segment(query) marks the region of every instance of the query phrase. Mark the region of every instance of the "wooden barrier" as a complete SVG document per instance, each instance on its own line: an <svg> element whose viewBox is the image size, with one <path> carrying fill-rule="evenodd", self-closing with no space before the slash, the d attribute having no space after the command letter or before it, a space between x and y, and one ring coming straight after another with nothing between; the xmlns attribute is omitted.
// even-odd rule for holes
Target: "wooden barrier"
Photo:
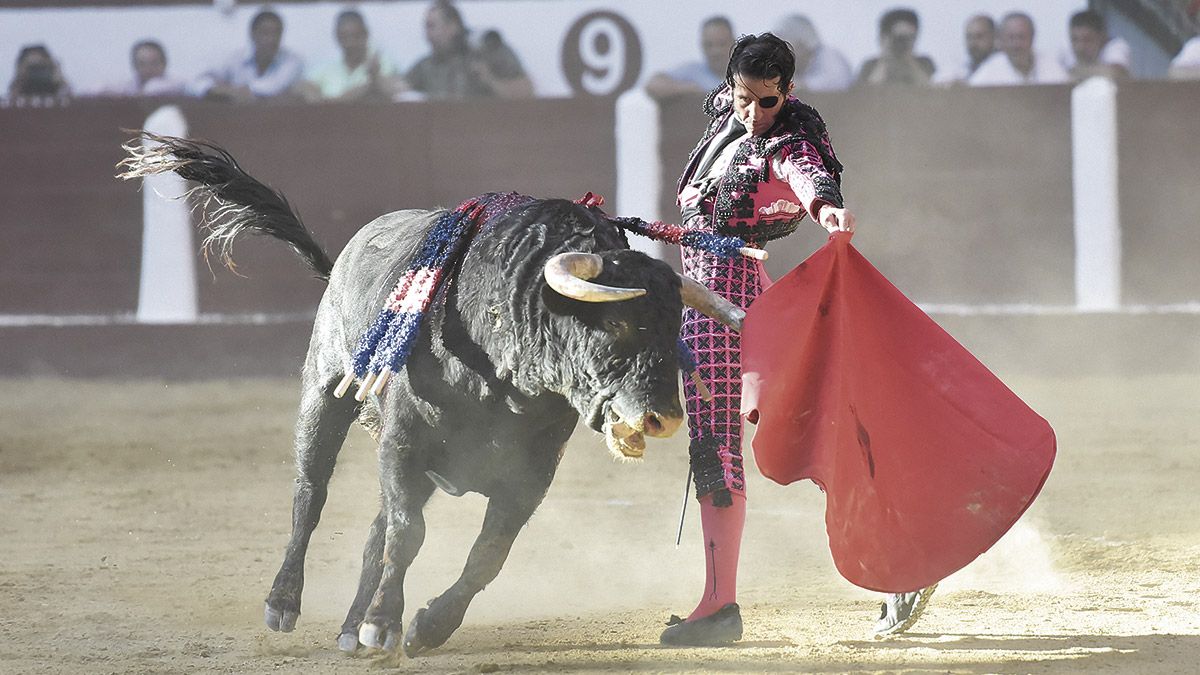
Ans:
<svg viewBox="0 0 1200 675"><path fill-rule="evenodd" d="M481 192L514 190L538 196L576 198L588 191L611 195L615 189L612 99L585 98L488 103L487 107L465 103L281 105L232 106L190 101L181 104L193 137L209 139L227 148L252 175L282 191L333 256L358 229L377 216L398 209L450 206ZM142 225L141 200L136 184L114 180L114 164L121 159L122 128L138 128L153 107L149 102L83 102L49 109L0 109L0 203L5 205L0 221L0 314L101 314L133 312L136 306ZM200 265L200 312L205 313L313 311L323 288L281 243L250 238L235 246L239 272L246 280L218 267L210 274Z"/></svg>
<svg viewBox="0 0 1200 675"><path fill-rule="evenodd" d="M1117 95L1117 110L1121 224L1124 259L1124 302L1153 304L1200 302L1200 131L1200 82L1130 82L1120 85Z"/></svg>
<svg viewBox="0 0 1200 675"><path fill-rule="evenodd" d="M1069 89L1063 86L983 90L859 91L811 98L828 123L845 170L844 192L862 224L854 244L909 296L924 303L1070 305L1074 302ZM180 102L193 134L225 145L252 174L285 193L321 242L335 255L358 228L376 216L399 208L449 206L480 192L506 190L573 198L587 191L615 195L614 106L610 99L567 99L473 104L433 103L227 106L193 101ZM157 101L82 101L61 109L0 108L0 316L7 315L131 315L136 309L142 234L141 198L135 186L112 178L126 129L140 126ZM1119 148L1124 300L1134 305L1200 302L1200 181L1200 137L1194 133L1200 83L1129 82L1118 88ZM60 374L94 376L269 374L300 357L309 329L305 320L261 326L142 327L123 324L90 327L0 326L0 375ZM218 267L211 275L200 265L201 313L311 314L324 287L278 242L250 238L235 248L242 279ZM942 319L978 335L982 356L1049 335L1066 340L1054 327L1069 324L1100 339L1111 333L1111 363L1146 367L1128 354L1167 349L1195 326L1193 318L1114 318L1112 329L1099 319L986 317ZM672 219L674 182L705 121L695 100L662 106L663 214ZM825 241L822 231L812 225L772 246L768 270L777 277ZM1195 346L1162 364L1196 364ZM1030 368L1048 360L1030 355ZM1133 335L1137 349L1122 346Z"/></svg>
<svg viewBox="0 0 1200 675"><path fill-rule="evenodd" d="M115 163L121 159L122 127L137 127L147 112L136 103L113 103L74 107L35 109L0 109L0 240L0 314L59 314L132 312L136 306L141 237L141 197L134 186L121 184L113 178Z"/></svg>

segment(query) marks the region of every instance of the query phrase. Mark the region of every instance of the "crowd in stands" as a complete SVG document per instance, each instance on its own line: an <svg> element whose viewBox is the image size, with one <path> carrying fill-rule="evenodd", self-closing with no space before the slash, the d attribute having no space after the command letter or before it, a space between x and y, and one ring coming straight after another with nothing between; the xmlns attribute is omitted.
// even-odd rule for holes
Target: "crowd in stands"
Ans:
<svg viewBox="0 0 1200 675"><path fill-rule="evenodd" d="M282 46L285 25L279 13L267 8L255 14L249 25L249 44L226 61L206 70L199 78L186 82L169 77L166 49L155 40L140 41L131 48L132 78L94 93L104 97L180 96L239 103L271 98L289 98L308 101L375 99L381 100L460 99L476 97L520 98L533 96L533 86L520 61L496 31L485 31L477 42L468 40L468 32L460 13L451 0L434 0L425 11L424 28L430 52L406 71L370 42L369 26L358 10L346 9L335 17L334 34L342 55L336 60L306 68L303 57ZM9 100L69 98L72 93L56 60L44 45L30 45L22 49L8 91Z"/></svg>
<svg viewBox="0 0 1200 675"><path fill-rule="evenodd" d="M534 96L534 87L517 56L496 31L485 31L478 40L469 40L467 27L452 0L433 0L424 14L424 30L430 52L405 71L371 42L369 28L361 12L348 8L336 16L334 31L341 58L306 68L301 56L281 46L285 25L279 13L266 8L255 15L249 24L249 44L229 60L186 82L169 76L167 50L156 40L138 41L130 50L132 77L93 93L108 97L188 96L217 101L242 102L281 97L307 101L372 99L383 100L457 99L484 97L519 98ZM797 57L795 83L798 93L832 91L881 85L910 86L992 86L1076 82L1096 75L1118 79L1130 77L1130 46L1123 38L1110 35L1104 16L1092 9L1074 13L1067 27L1071 48L1056 57L1037 50L1035 24L1029 15L1015 10L997 19L981 13L969 17L963 27L964 55L961 64L940 69L931 58L916 52L921 22L915 10L897 7L883 13L878 22L879 53L855 68L835 47L823 42L813 21L801 14L788 15L772 29L791 44ZM699 33L702 58L650 76L644 90L656 99L685 95L703 95L725 79L724 69L737 32L727 17L715 16L703 21ZM43 44L22 47L7 92L9 101L68 98L73 94L55 58ZM1200 37L1192 37L1170 62L1169 78L1200 79ZM1200 9L1200 0L1189 3L1193 20Z"/></svg>
<svg viewBox="0 0 1200 675"><path fill-rule="evenodd" d="M823 43L811 19L799 14L787 16L772 31L790 43L796 55L795 86L798 92L836 91L876 85L917 86L997 86L1078 82L1097 75L1120 80L1130 76L1130 46L1123 38L1110 35L1104 16L1093 10L1082 10L1071 16L1068 27L1070 49L1056 58L1035 49L1035 25L1030 15L1016 10L996 19L983 13L968 17L963 27L964 62L941 72L932 59L915 51L921 23L916 12L906 8L894 8L883 13L878 22L879 54L864 61L855 73L846 58L834 48ZM718 16L705 20L700 37L706 61L687 64L675 70L654 75L646 85L647 93L658 99L679 93L705 91L722 78L725 59L716 57L717 44L728 50L735 34L727 18ZM1186 43L1170 64L1169 77L1181 79L1200 79L1200 36ZM1189 5L1193 18L1200 9L1200 1Z"/></svg>

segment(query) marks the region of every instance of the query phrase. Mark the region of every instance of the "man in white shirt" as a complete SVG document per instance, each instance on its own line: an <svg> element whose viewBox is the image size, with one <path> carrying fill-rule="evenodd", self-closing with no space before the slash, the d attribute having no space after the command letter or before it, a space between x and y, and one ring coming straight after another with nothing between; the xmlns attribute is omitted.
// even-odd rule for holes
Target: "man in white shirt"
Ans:
<svg viewBox="0 0 1200 675"><path fill-rule="evenodd" d="M286 94L300 79L303 69L303 61L296 55L282 46L283 22L278 13L264 9L254 16L250 25L251 49L240 52L224 65L207 72L189 86L189 93L214 100L244 102Z"/></svg>
<svg viewBox="0 0 1200 675"><path fill-rule="evenodd" d="M168 77L166 73L167 61L165 50L161 44L154 40L143 40L136 43L131 50L131 63L133 70L133 77L127 81L107 86L96 94L100 96L127 97L154 96L183 96L185 83Z"/></svg>
<svg viewBox="0 0 1200 675"><path fill-rule="evenodd" d="M1073 81L1078 82L1093 76L1101 76L1117 79L1128 77L1130 60L1130 46L1123 38L1110 38L1104 17L1094 10L1084 10L1073 15L1069 23L1070 51L1062 55L1061 64L1068 73Z"/></svg>
<svg viewBox="0 0 1200 675"><path fill-rule="evenodd" d="M1032 19L1024 13L1014 12L1005 16L1001 22L999 38L1000 51L988 58L967 81L971 86L993 86L1064 83L1069 80L1067 73L1055 60L1033 52L1034 25Z"/></svg>
<svg viewBox="0 0 1200 675"><path fill-rule="evenodd" d="M992 17L985 14L977 14L970 17L964 25L964 42L968 58L957 68L953 70L947 70L945 76L936 78L936 83L944 85L963 85L989 57L996 53L996 25Z"/></svg>
<svg viewBox="0 0 1200 675"><path fill-rule="evenodd" d="M722 16L712 16L702 23L700 37L703 60L688 62L666 72L657 73L650 77L645 86L646 93L654 99L659 100L682 96L702 97L725 81L725 68L735 37L729 18Z"/></svg>
<svg viewBox="0 0 1200 675"><path fill-rule="evenodd" d="M307 75L306 82L301 85L301 92L306 100L354 100L368 98L390 100L403 90L403 80L395 63L370 45L368 28L361 13L355 10L343 10L335 21L335 36L342 53L341 58L321 65Z"/></svg>
<svg viewBox="0 0 1200 675"><path fill-rule="evenodd" d="M793 80L800 94L807 92L840 91L848 89L854 82L853 71L847 59L837 50L822 42L814 25L808 17L796 13L783 18L772 32L790 43L795 54L795 74Z"/></svg>

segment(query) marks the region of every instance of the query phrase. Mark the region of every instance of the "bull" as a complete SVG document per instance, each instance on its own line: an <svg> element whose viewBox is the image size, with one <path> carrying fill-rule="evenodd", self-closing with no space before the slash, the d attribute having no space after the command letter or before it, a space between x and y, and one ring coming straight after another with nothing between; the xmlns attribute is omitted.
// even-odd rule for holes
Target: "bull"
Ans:
<svg viewBox="0 0 1200 675"><path fill-rule="evenodd" d="M246 173L226 151L206 142L144 134L154 145L129 142L121 176L128 179L171 171L194 183L191 196L205 202L209 232L204 245L231 265L231 243L244 232L265 235L287 242L310 269L329 284L319 304L303 369L294 450L297 471L290 539L266 602L265 620L271 631L292 631L300 614L306 552L327 496L327 487L349 426L358 420L377 441L382 505L369 530L357 592L338 636L339 649L354 652L360 645L391 650L398 645L411 657L441 645L460 626L471 599L498 575L517 534L543 500L580 415L618 458L642 458L645 436L669 437L684 421L678 394L678 337L684 303L733 326L740 326L742 311L659 261L629 248L623 230L596 207L558 199L537 199L509 211L471 241L454 278L426 316L408 360L381 391L359 398L339 396L356 344L442 210L402 210L382 216L360 229L333 263L281 195ZM476 491L488 499L482 526L458 581L414 615L406 632L402 632L405 574L425 539L423 506L438 488L455 495Z"/></svg>

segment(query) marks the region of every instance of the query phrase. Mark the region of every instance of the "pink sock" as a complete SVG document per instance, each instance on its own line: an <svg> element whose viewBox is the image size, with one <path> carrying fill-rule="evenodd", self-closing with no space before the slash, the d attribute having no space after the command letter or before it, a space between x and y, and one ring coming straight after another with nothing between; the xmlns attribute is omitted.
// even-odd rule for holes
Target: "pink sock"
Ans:
<svg viewBox="0 0 1200 675"><path fill-rule="evenodd" d="M740 545L745 520L746 496L734 493L732 497L732 505L727 507L715 507L712 503L712 493L699 500L706 562L706 584L701 601L689 616L688 620L709 616L728 603L736 602L736 579Z"/></svg>

